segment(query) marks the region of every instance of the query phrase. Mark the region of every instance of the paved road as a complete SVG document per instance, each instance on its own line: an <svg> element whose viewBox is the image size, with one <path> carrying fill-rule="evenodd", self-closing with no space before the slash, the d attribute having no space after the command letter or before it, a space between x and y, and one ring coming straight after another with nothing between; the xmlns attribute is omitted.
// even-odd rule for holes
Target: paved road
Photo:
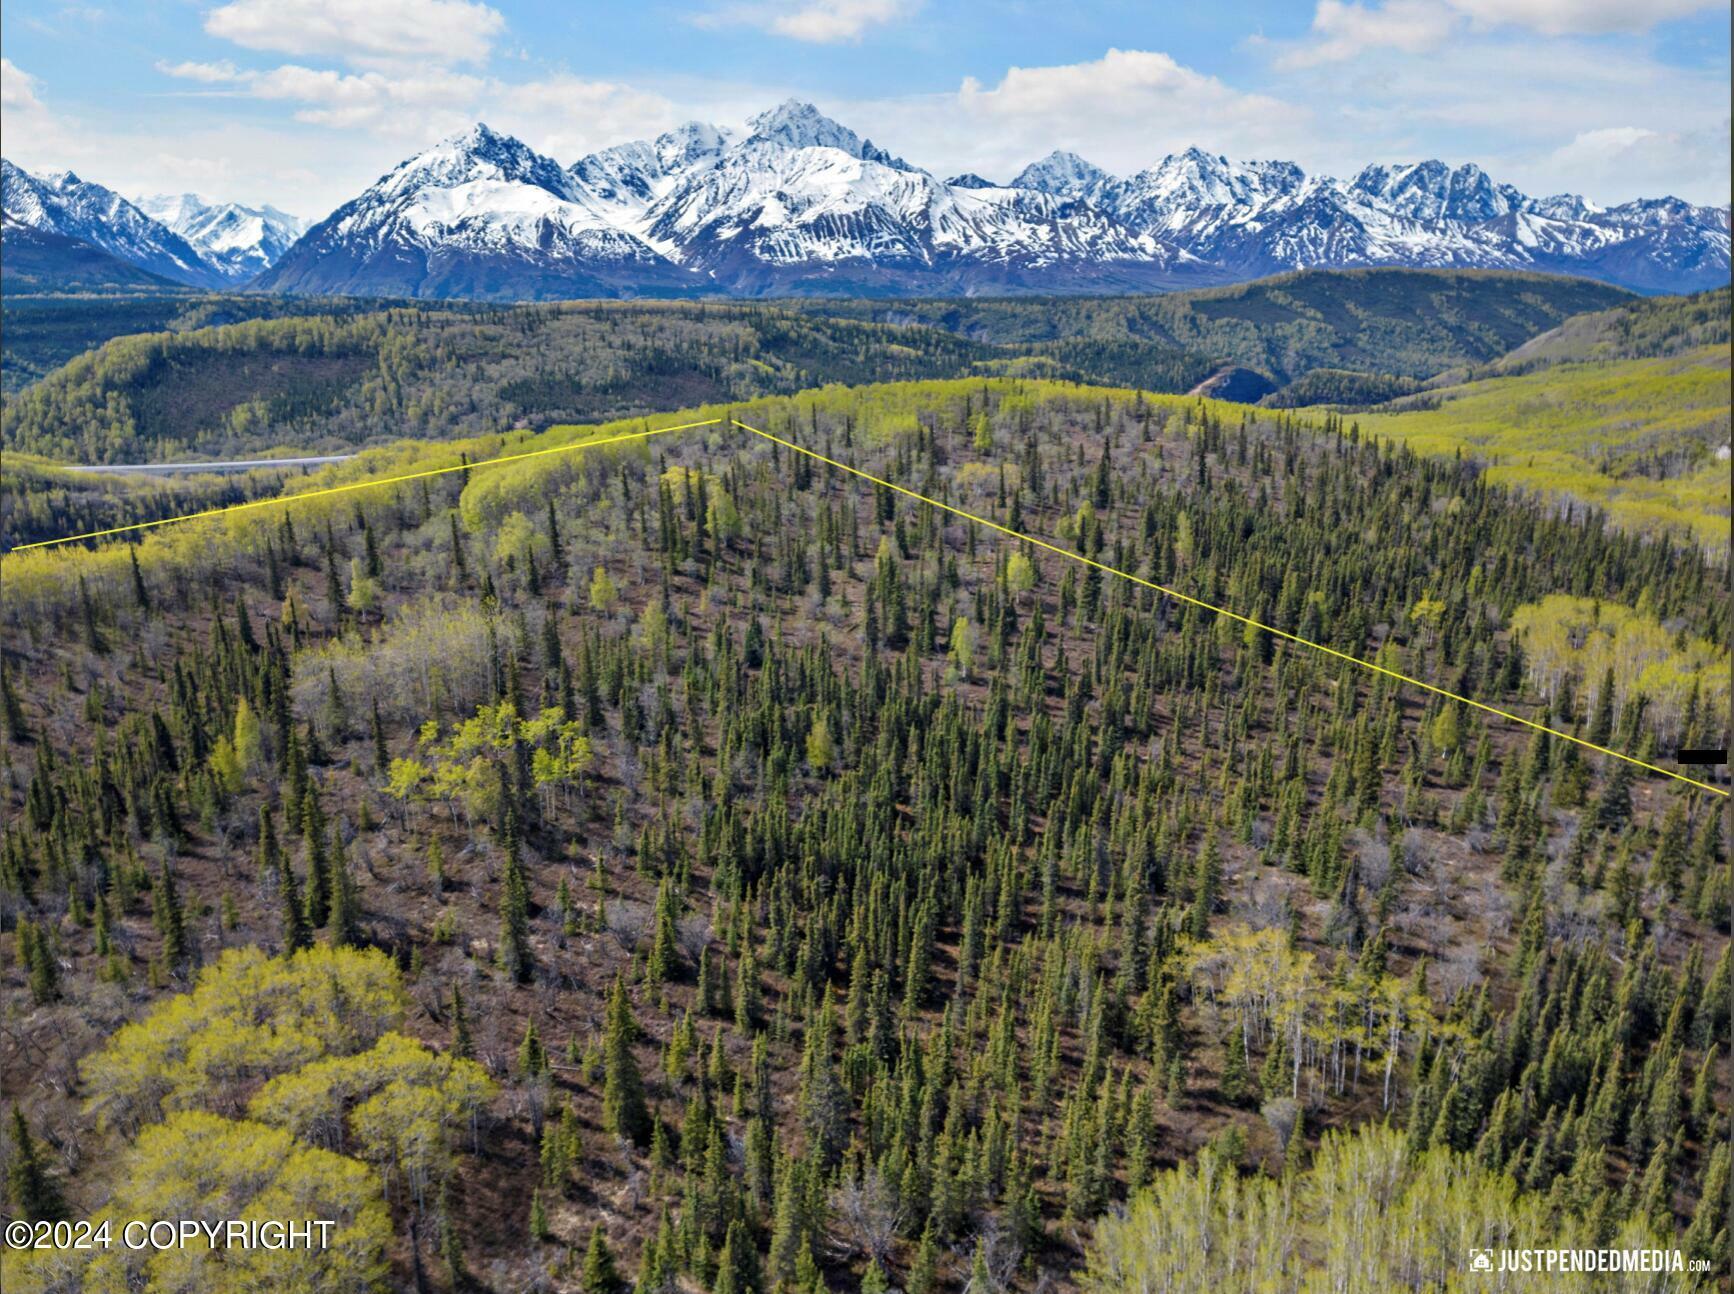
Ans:
<svg viewBox="0 0 1734 1294"><path fill-rule="evenodd" d="M286 458L183 463L162 463L71 466L71 470L94 473L120 474L234 473L266 468L285 468L319 466L348 460L355 456L351 454Z"/></svg>

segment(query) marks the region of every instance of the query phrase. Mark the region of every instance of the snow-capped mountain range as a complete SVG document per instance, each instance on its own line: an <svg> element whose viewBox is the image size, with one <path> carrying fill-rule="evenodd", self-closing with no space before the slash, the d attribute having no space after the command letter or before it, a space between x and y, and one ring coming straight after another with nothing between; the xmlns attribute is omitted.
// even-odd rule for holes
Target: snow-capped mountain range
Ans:
<svg viewBox="0 0 1734 1294"><path fill-rule="evenodd" d="M0 160L0 213L6 226L20 226L86 243L170 281L191 286L212 286L211 268L188 242L113 191L85 180L68 171L34 176L6 160Z"/></svg>
<svg viewBox="0 0 1734 1294"><path fill-rule="evenodd" d="M193 195L142 198L132 202L102 185L81 178L69 171L37 175L0 159L0 207L6 229L22 227L91 246L170 281L193 287L223 287L246 283L278 260L304 229L303 221L270 207L255 209L231 203L210 205Z"/></svg>
<svg viewBox="0 0 1734 1294"><path fill-rule="evenodd" d="M249 280L276 262L306 228L306 221L267 205L255 209L232 202L209 204L194 194L140 196L134 205L184 239L229 281L238 283Z"/></svg>
<svg viewBox="0 0 1734 1294"><path fill-rule="evenodd" d="M280 251L269 240L292 226L280 213L146 200L147 213L120 203L213 268L232 245L207 230L228 229L245 252L223 264L226 277L263 264L252 287L298 293L533 299L603 295L961 295L986 293L1141 291L1240 281L1290 269L1389 266L1524 270L1583 275L1645 292L1692 291L1729 281L1729 211L1661 197L1602 209L1574 195L1531 198L1470 164L1453 169L1438 161L1368 167L1347 181L1308 173L1290 161L1238 162L1191 148L1128 177L1114 176L1073 153L1054 152L1002 184L971 173L944 180L886 151L805 103L792 100L753 118L743 132L693 122L652 140L615 145L566 166L480 123L407 160ZM7 222L37 223L22 200L15 215L10 167L5 202Z"/></svg>

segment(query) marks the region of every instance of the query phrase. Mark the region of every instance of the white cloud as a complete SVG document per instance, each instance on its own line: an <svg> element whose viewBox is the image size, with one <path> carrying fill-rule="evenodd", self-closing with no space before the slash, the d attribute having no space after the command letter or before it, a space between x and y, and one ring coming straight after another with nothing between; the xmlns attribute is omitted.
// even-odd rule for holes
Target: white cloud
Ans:
<svg viewBox="0 0 1734 1294"><path fill-rule="evenodd" d="M592 80L570 75L557 75L529 82L490 84L484 116L495 127L517 135L553 158L566 164L591 151L629 140L652 137L685 119L677 105L662 94L608 81Z"/></svg>
<svg viewBox="0 0 1734 1294"><path fill-rule="evenodd" d="M60 169L68 164L61 159L67 155L72 139L58 113L49 109L42 96L40 79L18 67L10 58L0 57L0 135L4 136L5 156L16 164L35 170Z"/></svg>
<svg viewBox="0 0 1734 1294"><path fill-rule="evenodd" d="M1485 25L1517 25L1546 35L1589 34L1648 31L1658 24L1726 5L1726 0L1449 0L1453 8Z"/></svg>
<svg viewBox="0 0 1734 1294"><path fill-rule="evenodd" d="M365 66L419 59L443 64L484 62L505 21L498 11L475 0L290 0L233 0L205 14L205 31L246 48L304 57L331 57Z"/></svg>
<svg viewBox="0 0 1734 1294"><path fill-rule="evenodd" d="M290 64L246 79L248 90L256 98L294 103L297 121L341 129L382 131L402 137L425 137L430 130L441 133L468 123L467 106L477 101L488 83L481 78L437 69L404 76L390 76L377 72L348 74Z"/></svg>
<svg viewBox="0 0 1734 1294"><path fill-rule="evenodd" d="M910 16L920 8L922 0L793 0L789 2L737 4L697 15L692 21L703 27L746 25L783 37L810 43L835 43L857 41L872 27L890 24Z"/></svg>
<svg viewBox="0 0 1734 1294"><path fill-rule="evenodd" d="M245 80L247 75L232 62L225 60L214 63L191 61L175 63L160 60L156 65L157 71L172 77L207 84L225 84Z"/></svg>
<svg viewBox="0 0 1734 1294"><path fill-rule="evenodd" d="M1387 0L1381 4L1342 0L1318 0L1309 38L1291 44L1277 59L1277 67L1288 68L1351 60L1373 49L1393 49L1415 54L1433 50L1468 32L1506 28L1551 36L1646 32L1660 23L1714 8L1718 0Z"/></svg>
<svg viewBox="0 0 1734 1294"><path fill-rule="evenodd" d="M1723 203L1727 200L1729 173L1730 122L1726 119L1698 130L1672 131L1633 126L1605 127L1581 132L1535 164L1535 174L1552 179L1551 188L1635 196L1639 193L1654 195L1677 188L1681 175L1697 174L1708 184L1720 179Z"/></svg>
<svg viewBox="0 0 1734 1294"><path fill-rule="evenodd" d="M1455 14L1443 4L1430 0L1390 0L1386 5L1376 7L1336 0L1320 0L1312 23L1312 40L1294 47L1278 57L1278 67L1300 67L1352 59L1370 49L1389 48L1414 53L1435 49L1449 39L1459 23Z"/></svg>
<svg viewBox="0 0 1734 1294"><path fill-rule="evenodd" d="M1269 95L1244 92L1156 51L1109 49L1101 58L1073 64L1009 68L996 85L967 77L954 93L871 101L839 107L838 115L894 152L943 174L970 169L1000 180L1057 147L1075 150L1108 169L1127 174L1150 165L1167 153L1195 144L1241 156L1293 155L1306 141L1310 114L1305 108Z"/></svg>
<svg viewBox="0 0 1734 1294"><path fill-rule="evenodd" d="M43 106L37 93L37 79L19 68L8 58L0 57L0 110L16 113L28 113L41 111Z"/></svg>
<svg viewBox="0 0 1734 1294"><path fill-rule="evenodd" d="M1452 164L1477 161L1499 179L1536 194L1575 190L1602 204L1670 192L1697 202L1721 204L1729 199L1728 151L1692 141L1727 139L1728 89L1726 66L1687 67L1661 61L1645 41L1610 42L1577 37L1548 37L1515 27L1484 29L1468 25L1436 48L1411 53L1391 46L1367 47L1350 61L1330 63L1289 59L1278 45L1266 85L1286 99L1318 106L1313 136L1298 148L1295 158L1311 168L1342 175L1370 162L1405 162L1434 156ZM1625 150L1627 166L1606 166L1595 160L1617 136L1596 133L1621 129L1651 133ZM1581 134L1592 142L1565 152Z"/></svg>
<svg viewBox="0 0 1734 1294"><path fill-rule="evenodd" d="M1001 119L1051 119L1058 113L1066 120L1085 113L1092 119L1106 112L1110 119L1139 119L1148 127L1161 124L1148 119L1155 113L1181 113L1187 119L1226 114L1229 120L1249 121L1282 106L1274 99L1233 89L1220 80L1188 68L1163 52L1111 49L1100 59L1078 64L1009 68L998 85L988 89L974 78L966 78L958 94L966 110Z"/></svg>

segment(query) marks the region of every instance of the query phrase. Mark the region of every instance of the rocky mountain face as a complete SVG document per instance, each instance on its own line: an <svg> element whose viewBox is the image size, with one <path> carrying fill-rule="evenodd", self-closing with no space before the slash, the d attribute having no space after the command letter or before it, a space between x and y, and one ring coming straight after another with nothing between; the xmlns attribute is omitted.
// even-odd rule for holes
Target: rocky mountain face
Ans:
<svg viewBox="0 0 1734 1294"><path fill-rule="evenodd" d="M0 208L6 228L20 227L70 241L69 252L79 244L87 245L171 282L194 287L215 287L222 281L214 269L187 240L110 189L66 171L35 176L8 161L0 160ZM46 245L47 240L36 239L36 245Z"/></svg>
<svg viewBox="0 0 1734 1294"><path fill-rule="evenodd" d="M208 264L233 283L246 282L275 263L305 230L305 221L270 206L250 207L235 203L208 203L193 194L143 196L135 202L139 209L185 239Z"/></svg>
<svg viewBox="0 0 1734 1294"><path fill-rule="evenodd" d="M151 202L162 223L118 199L132 214L186 246L192 269L233 282L246 268L259 271L252 285L278 291L505 299L648 295L949 295L1147 291L1235 282L1293 269L1391 266L1523 270L1586 276L1644 292L1693 291L1728 281L1729 212L1664 197L1602 209L1573 194L1533 198L1469 165L1452 168L1438 161L1367 167L1349 180L1309 174L1291 161L1239 162L1191 148L1130 176L1116 176L1070 152L1053 152L1003 184L970 172L942 180L797 100L753 117L744 133L694 122L656 138L607 147L567 166L481 124L407 160L283 249L271 245L289 226L270 210ZM160 274L160 266L117 249L118 231L41 225L21 214L19 221L89 240ZM46 210L59 189L27 176L19 210ZM7 171L7 220L14 221L11 170Z"/></svg>

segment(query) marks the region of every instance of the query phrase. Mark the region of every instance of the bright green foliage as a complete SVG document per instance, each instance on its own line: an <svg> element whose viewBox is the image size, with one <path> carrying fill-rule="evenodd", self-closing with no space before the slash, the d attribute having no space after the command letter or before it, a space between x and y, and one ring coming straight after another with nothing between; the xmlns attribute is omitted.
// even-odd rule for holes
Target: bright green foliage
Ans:
<svg viewBox="0 0 1734 1294"><path fill-rule="evenodd" d="M1703 639L1667 630L1650 612L1587 598L1556 594L1517 608L1512 615L1512 630L1521 636L1529 675L1539 691L1551 701L1567 685L1596 707L1606 707L1609 718L1639 695L1645 699L1645 718L1665 745L1685 744L1693 738L1683 730L1690 712L1708 717L1725 715L1729 709L1730 679L1726 649ZM1613 685L1611 695L1603 683L1610 678Z"/></svg>
<svg viewBox="0 0 1734 1294"><path fill-rule="evenodd" d="M328 1248L206 1247L198 1242L161 1251L129 1250L117 1241L109 1250L46 1250L7 1256L8 1276L25 1288L80 1289L91 1294L122 1294L131 1290L269 1290L276 1294L359 1294L386 1288L390 1220L375 1173L354 1159L298 1143L287 1132L254 1122L229 1120L203 1112L183 1111L143 1131L117 1170L114 1194L92 1221L111 1221L116 1236L130 1220L187 1219L203 1221L332 1219Z"/></svg>
<svg viewBox="0 0 1734 1294"><path fill-rule="evenodd" d="M130 1131L168 1111L201 1107L233 1111L238 1095L250 1085L330 1056L345 1056L367 1048L402 1018L406 1003L396 968L382 952L316 947L287 958L269 958L255 948L231 950L202 972L193 991L169 997L139 1022L123 1026L82 1069L91 1107L102 1124Z"/></svg>
<svg viewBox="0 0 1734 1294"><path fill-rule="evenodd" d="M818 715L808 731L806 742L806 752L808 765L817 773L821 773L830 768L835 754L835 749L827 719L822 715Z"/></svg>
<svg viewBox="0 0 1734 1294"><path fill-rule="evenodd" d="M1519 376L1491 378L1427 394L1428 408L1361 416L1362 432L1395 440L1422 454L1470 454L1488 464L1488 480L1604 508L1614 523L1646 535L1672 534L1727 552L1730 510L1729 467L1714 452L1727 443L1730 405L1726 343L1665 358L1557 365Z"/></svg>
<svg viewBox="0 0 1734 1294"><path fill-rule="evenodd" d="M618 588L604 566L598 564L593 571L588 593L590 606L595 610L606 613L618 603Z"/></svg>
<svg viewBox="0 0 1734 1294"><path fill-rule="evenodd" d="M1575 1215L1553 1216L1542 1197L1521 1193L1511 1178L1479 1169L1468 1156L1442 1149L1413 1154L1403 1134L1372 1125L1352 1134L1326 1133L1310 1168L1282 1179L1242 1177L1208 1149L1193 1163L1162 1172L1125 1214L1099 1223L1081 1282L1090 1294L1130 1291L1205 1294L1231 1289L1253 1293L1300 1290L1346 1294L1381 1294L1398 1289L1473 1291L1488 1278L1468 1271L1472 1249L1595 1246L1594 1226ZM1627 1275L1620 1289L1661 1293L1709 1288L1686 1275ZM1638 1222L1628 1222L1606 1241L1613 1248L1659 1248L1666 1243ZM1538 1275L1510 1287L1548 1291L1556 1287Z"/></svg>
<svg viewBox="0 0 1734 1294"><path fill-rule="evenodd" d="M390 1180L401 1174L419 1196L426 1184L442 1176L454 1137L466 1128L494 1092L494 1086L475 1062L436 1054L415 1040L388 1031L368 1051L317 1061L267 1082L247 1106L251 1118L289 1129L301 1141L360 1156L379 1165Z"/></svg>

